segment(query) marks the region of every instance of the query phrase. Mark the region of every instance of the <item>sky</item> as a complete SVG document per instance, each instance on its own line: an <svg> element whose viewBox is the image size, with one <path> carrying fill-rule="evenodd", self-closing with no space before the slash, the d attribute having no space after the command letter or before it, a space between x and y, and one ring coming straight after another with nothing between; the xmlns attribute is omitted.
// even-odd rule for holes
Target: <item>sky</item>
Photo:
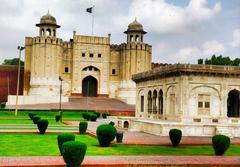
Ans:
<svg viewBox="0 0 240 167"><path fill-rule="evenodd" d="M62 25L57 31L57 37L62 39L68 41L72 38L74 29L78 35L91 35L92 31L92 15L86 12L86 8L90 7L94 5L94 35L107 37L110 32L111 36L111 44L118 44L126 42L126 34L122 33L127 29L128 24L132 22L135 18L143 25L144 30L148 32L144 37L144 42L152 45L153 62L160 63L191 63L196 64L198 58L210 58L213 54L227 56L233 59L240 58L240 0L40 0L0 0L0 59L0 64L6 59L18 57L17 45L24 46L24 40L26 36L31 37L38 36L39 31L35 24L39 23L41 16L45 15L48 11L57 19L57 24Z"/></svg>

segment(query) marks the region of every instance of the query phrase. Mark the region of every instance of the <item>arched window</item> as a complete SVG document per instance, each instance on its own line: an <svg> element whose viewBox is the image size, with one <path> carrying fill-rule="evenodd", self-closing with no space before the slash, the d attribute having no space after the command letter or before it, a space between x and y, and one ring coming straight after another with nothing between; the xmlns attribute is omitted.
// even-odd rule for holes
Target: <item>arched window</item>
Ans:
<svg viewBox="0 0 240 167"><path fill-rule="evenodd" d="M124 121L124 123L123 127L125 128L129 128L129 122L128 121Z"/></svg>
<svg viewBox="0 0 240 167"><path fill-rule="evenodd" d="M137 42L141 42L138 40L140 39L138 34L137 36L136 34L135 39L135 41Z"/></svg>
<svg viewBox="0 0 240 167"><path fill-rule="evenodd" d="M158 111L161 116L163 113L163 92L161 89L159 92L158 101L158 105L159 109L158 107L159 110Z"/></svg>
<svg viewBox="0 0 240 167"><path fill-rule="evenodd" d="M148 113L151 113L152 111L152 94L150 90L148 93Z"/></svg>
<svg viewBox="0 0 240 167"><path fill-rule="evenodd" d="M133 42L133 35L130 35L130 42Z"/></svg>
<svg viewBox="0 0 240 167"><path fill-rule="evenodd" d="M227 106L227 116L230 117L240 117L240 91L239 91L235 89L233 90L232 90L228 93Z"/></svg>
<svg viewBox="0 0 240 167"><path fill-rule="evenodd" d="M54 38L56 35L56 30L54 28L53 33Z"/></svg>
<svg viewBox="0 0 240 167"><path fill-rule="evenodd" d="M46 35L49 36L51 36L51 30L49 29L46 30Z"/></svg>
<svg viewBox="0 0 240 167"><path fill-rule="evenodd" d="M155 89L153 92L153 113L157 113L157 105L156 101L157 97L157 92Z"/></svg>
<svg viewBox="0 0 240 167"><path fill-rule="evenodd" d="M44 29L42 27L41 32L41 36L44 36Z"/></svg>

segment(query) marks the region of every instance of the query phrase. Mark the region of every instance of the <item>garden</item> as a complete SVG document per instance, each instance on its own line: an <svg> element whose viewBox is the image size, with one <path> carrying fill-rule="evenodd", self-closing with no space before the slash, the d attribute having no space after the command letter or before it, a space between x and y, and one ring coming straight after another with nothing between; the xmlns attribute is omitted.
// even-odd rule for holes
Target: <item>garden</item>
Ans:
<svg viewBox="0 0 240 167"><path fill-rule="evenodd" d="M123 155L205 155L225 155L230 156L235 155L240 156L240 145L231 145L229 138L223 135L217 135L212 138L213 145L189 146L185 145L181 145L182 132L177 129L172 129L169 133L169 139L173 145L166 146L126 145L122 143L118 143L115 139L118 134L113 122L102 124L97 127L96 132L96 137L91 136L86 133L89 121L95 121L100 117L105 118L110 114L106 113L101 115L97 112L93 111L63 111L62 118L57 111L19 111L17 116L14 115L14 111L5 111L0 111L0 129L2 133L0 134L1 138L0 147L0 156L57 156L62 155L66 163L69 161L76 161L78 164L82 162L84 155L102 156ZM67 125L63 123L70 121L79 122L79 127ZM72 160L74 152L74 155L79 155L80 160ZM33 132L18 133L22 130L36 130ZM59 130L54 133L44 133L49 131L47 130ZM7 130L13 130L17 133L6 133Z"/></svg>

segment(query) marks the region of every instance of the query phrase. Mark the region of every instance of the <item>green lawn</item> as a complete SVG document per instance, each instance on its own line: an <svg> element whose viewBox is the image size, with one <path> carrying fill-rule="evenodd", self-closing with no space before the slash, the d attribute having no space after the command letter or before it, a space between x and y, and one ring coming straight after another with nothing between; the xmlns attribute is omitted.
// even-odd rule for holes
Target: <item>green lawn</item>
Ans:
<svg viewBox="0 0 240 167"><path fill-rule="evenodd" d="M22 125L32 125L33 123L33 121L31 120L0 120L0 125L4 125L2 124L7 125L11 124ZM49 125L64 125L62 123L58 122L57 122L54 120L52 120L48 119L49 123Z"/></svg>
<svg viewBox="0 0 240 167"><path fill-rule="evenodd" d="M18 111L18 115L16 116L14 115L14 111L0 111L0 119L23 119L23 118L27 119L29 118L28 115L29 112L33 112L39 115L41 118L46 119L50 119L55 120L55 115L57 115L60 113L56 111L29 111L25 110L27 111ZM80 121L83 120L82 115L83 112L79 111L63 111L63 121L66 120Z"/></svg>
<svg viewBox="0 0 240 167"><path fill-rule="evenodd" d="M87 144L88 148L87 149L87 155L213 155L213 151L212 146L182 146L175 148L171 146L151 146L121 145L113 144L112 147L105 148L99 147L97 139L94 138L87 135L76 135L76 139L83 142ZM59 151L57 145L57 134L47 134L43 135L37 134L8 134L2 133L0 136L0 156L36 156L59 155ZM227 151L226 155L240 155L240 146L233 145Z"/></svg>

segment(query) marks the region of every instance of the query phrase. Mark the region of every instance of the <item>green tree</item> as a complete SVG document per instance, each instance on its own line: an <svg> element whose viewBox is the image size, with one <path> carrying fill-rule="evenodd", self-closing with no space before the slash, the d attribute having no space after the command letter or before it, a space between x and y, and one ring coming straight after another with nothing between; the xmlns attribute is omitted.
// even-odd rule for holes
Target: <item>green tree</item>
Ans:
<svg viewBox="0 0 240 167"><path fill-rule="evenodd" d="M224 57L221 55L217 56L215 55L211 55L213 56L209 59L206 58L204 61L205 64L214 65L227 65L240 66L240 59L238 58L232 60L228 57ZM198 59L198 64L203 64L203 59Z"/></svg>
<svg viewBox="0 0 240 167"><path fill-rule="evenodd" d="M3 63L1 64L6 65L18 65L19 62L19 58L15 58L11 59L5 59ZM20 63L22 67L24 64L24 63L21 59Z"/></svg>

